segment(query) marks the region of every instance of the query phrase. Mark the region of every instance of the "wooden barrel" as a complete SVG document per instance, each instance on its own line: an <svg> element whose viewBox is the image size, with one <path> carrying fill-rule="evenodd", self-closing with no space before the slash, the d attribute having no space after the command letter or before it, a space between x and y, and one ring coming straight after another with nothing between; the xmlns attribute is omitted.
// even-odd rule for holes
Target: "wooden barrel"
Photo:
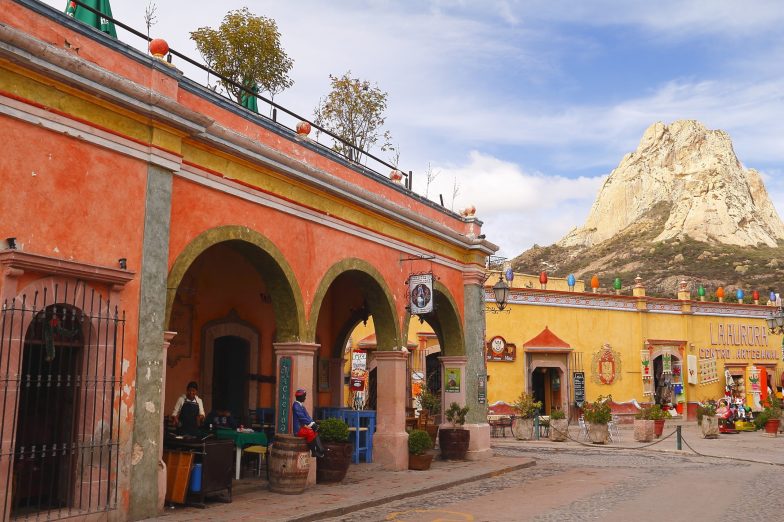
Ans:
<svg viewBox="0 0 784 522"><path fill-rule="evenodd" d="M274 492L285 494L302 494L306 488L310 464L310 453L305 439L300 437L277 434L269 452L269 489Z"/></svg>

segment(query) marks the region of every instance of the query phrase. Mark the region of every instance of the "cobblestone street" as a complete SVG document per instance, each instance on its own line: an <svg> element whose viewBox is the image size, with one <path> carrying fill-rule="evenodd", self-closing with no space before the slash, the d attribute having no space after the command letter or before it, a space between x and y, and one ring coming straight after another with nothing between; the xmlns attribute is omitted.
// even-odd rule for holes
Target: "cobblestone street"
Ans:
<svg viewBox="0 0 784 522"><path fill-rule="evenodd" d="M780 466L639 450L594 451L571 447L562 449L527 446L496 448L497 455L534 457L538 463L534 467L357 512L326 520L339 521L397 520L402 521L481 521L640 520L665 520L669 521L778 519L784 511L784 499L778 491L784 472Z"/></svg>

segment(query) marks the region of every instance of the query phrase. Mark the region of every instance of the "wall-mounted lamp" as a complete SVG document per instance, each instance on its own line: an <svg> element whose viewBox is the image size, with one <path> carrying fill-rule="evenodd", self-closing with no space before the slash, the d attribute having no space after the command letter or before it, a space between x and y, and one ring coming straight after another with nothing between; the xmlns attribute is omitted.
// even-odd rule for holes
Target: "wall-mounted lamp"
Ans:
<svg viewBox="0 0 784 522"><path fill-rule="evenodd" d="M118 260L119 266L120 268L124 270L127 269L127 259L125 258L121 258Z"/></svg>
<svg viewBox="0 0 784 522"><path fill-rule="evenodd" d="M6 240L8 247L8 249L16 250L17 247L16 242L16 238L14 237L7 237Z"/></svg>
<svg viewBox="0 0 784 522"><path fill-rule="evenodd" d="M780 307L776 312L774 312L766 319L770 333L776 334L780 334L784 333L784 313Z"/></svg>
<svg viewBox="0 0 784 522"><path fill-rule="evenodd" d="M510 289L507 283L503 279L503 275L499 275L499 280L492 288L496 304L500 312L505 309L508 299Z"/></svg>

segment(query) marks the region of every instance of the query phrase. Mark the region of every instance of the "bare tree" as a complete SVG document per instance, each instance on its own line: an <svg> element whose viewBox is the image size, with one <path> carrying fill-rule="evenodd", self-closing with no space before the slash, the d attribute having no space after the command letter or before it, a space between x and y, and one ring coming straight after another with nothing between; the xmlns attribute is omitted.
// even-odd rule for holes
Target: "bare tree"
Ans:
<svg viewBox="0 0 784 522"><path fill-rule="evenodd" d="M430 162L428 162L427 169L425 173L426 185L424 197L427 198L429 193L429 187L435 180L442 171L434 171Z"/></svg>
<svg viewBox="0 0 784 522"><path fill-rule="evenodd" d="M157 6L154 2L149 2L145 8L144 19L147 30L147 36L149 40L150 34L151 27L157 23Z"/></svg>
<svg viewBox="0 0 784 522"><path fill-rule="evenodd" d="M460 191L460 186L457 180L457 179L456 175L453 181L452 193L451 210L454 211L454 205L456 197L459 195Z"/></svg>

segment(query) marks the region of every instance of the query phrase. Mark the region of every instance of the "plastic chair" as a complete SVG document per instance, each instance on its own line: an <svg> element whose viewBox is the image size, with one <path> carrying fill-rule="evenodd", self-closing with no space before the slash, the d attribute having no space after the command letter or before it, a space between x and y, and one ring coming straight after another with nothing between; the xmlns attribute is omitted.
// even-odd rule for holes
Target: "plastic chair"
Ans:
<svg viewBox="0 0 784 522"><path fill-rule="evenodd" d="M619 418L615 415L612 415L612 420L608 423L608 427L610 439L611 442L621 442L621 436L620 431L618 426L619 422Z"/></svg>
<svg viewBox="0 0 784 522"><path fill-rule="evenodd" d="M248 446L242 449L242 453L249 453L258 455L257 476L258 477L262 476L261 475L262 460L266 459L267 447L260 445L251 445L253 446ZM268 467L267 469L267 479L268 477Z"/></svg>
<svg viewBox="0 0 784 522"><path fill-rule="evenodd" d="M581 438L586 441L588 437L588 432L586 422L585 424L584 416L580 415L578 419L578 423L580 428L580 431L578 435L578 440Z"/></svg>

